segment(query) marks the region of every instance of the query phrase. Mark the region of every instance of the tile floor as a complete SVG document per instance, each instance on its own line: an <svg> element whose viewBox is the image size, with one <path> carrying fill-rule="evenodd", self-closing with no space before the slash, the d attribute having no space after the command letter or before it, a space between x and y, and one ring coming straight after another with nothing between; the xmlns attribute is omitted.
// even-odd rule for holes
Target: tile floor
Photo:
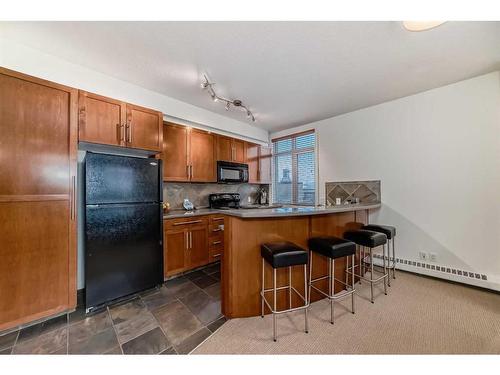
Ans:
<svg viewBox="0 0 500 375"><path fill-rule="evenodd" d="M138 294L132 299L109 307L102 311L91 314L86 317L81 307L74 312L12 332L0 336L0 354L186 354L190 352L224 323L226 319L221 315L220 292L220 264L214 264L205 268L168 281L161 287Z"/></svg>

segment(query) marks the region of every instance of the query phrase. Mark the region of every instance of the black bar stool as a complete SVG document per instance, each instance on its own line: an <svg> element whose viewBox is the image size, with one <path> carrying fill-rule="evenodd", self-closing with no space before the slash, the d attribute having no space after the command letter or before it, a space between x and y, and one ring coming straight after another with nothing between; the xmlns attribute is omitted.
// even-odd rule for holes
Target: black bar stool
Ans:
<svg viewBox="0 0 500 375"><path fill-rule="evenodd" d="M359 277L359 278L370 282L371 292L371 302L374 303L373 290L373 285L382 280L384 281L384 294L387 294L387 282L388 276L385 259L385 245L387 242L387 237L385 234L373 231L362 229L357 230L350 230L345 232L343 237L348 240L352 241L362 247L359 248L360 256L360 271L359 275L355 273L355 266L352 267L351 274ZM373 249L379 246L383 246L383 265L384 271L383 275L375 279L374 276ZM370 279L364 277L366 267L364 259L365 259L365 248L369 248L370 266ZM348 268L345 272L349 272Z"/></svg>
<svg viewBox="0 0 500 375"><path fill-rule="evenodd" d="M394 240L396 235L396 228L392 226L386 225L372 224L366 225L361 229L371 230L372 231L383 233L387 236L388 242L388 249L387 253L388 257L388 268L389 270L388 285L390 288L390 281L391 277L390 272L392 269L392 278L395 279L396 269L396 260ZM392 260L390 254L391 244L392 246Z"/></svg>
<svg viewBox="0 0 500 375"><path fill-rule="evenodd" d="M262 266L262 270L261 307L261 314L264 318L264 302L273 313L273 340L277 341L277 328L276 319L278 314L285 313L304 309L305 315L305 332L308 333L308 311L309 303L307 295L307 271L308 255L307 251L291 242L283 241L285 242L265 243L261 245ZM292 266L303 265L304 269L304 297L292 286ZM276 296L277 290L288 289L289 297L289 308L278 312L276 304ZM284 267L288 267L288 271L289 281L288 285L277 288L276 284L277 280L276 273L276 269ZM273 267L273 288L269 289L265 289L265 261ZM292 309L292 301L291 294L292 290L304 301L304 305ZM265 297L265 293L273 291L273 308L269 303Z"/></svg>
<svg viewBox="0 0 500 375"><path fill-rule="evenodd" d="M309 277L309 299L311 295L311 287L321 294L325 296L330 300L331 308L331 317L330 322L334 325L334 302L339 299L352 296L352 312L354 315L355 309L355 300L354 276L352 276L352 284L348 286L347 272L345 282L335 278L335 259L346 257L346 267L349 267L349 257L353 266L355 263L356 243L350 241L332 236L321 236L311 238L307 241L310 252ZM313 279L312 280L313 257L314 252L329 259L328 260L328 275ZM312 284L323 279L328 279L329 292L327 294ZM334 286L335 280L341 283L347 288L343 291L335 294Z"/></svg>

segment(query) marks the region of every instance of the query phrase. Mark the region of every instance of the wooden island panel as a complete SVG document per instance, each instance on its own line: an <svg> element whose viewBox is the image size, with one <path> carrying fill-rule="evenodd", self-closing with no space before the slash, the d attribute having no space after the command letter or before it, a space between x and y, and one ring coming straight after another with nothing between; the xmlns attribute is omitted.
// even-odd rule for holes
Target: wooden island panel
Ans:
<svg viewBox="0 0 500 375"><path fill-rule="evenodd" d="M320 215L281 217L248 219L228 216L226 220L225 232L225 250L222 260L222 279L225 286L223 290L222 305L223 314L229 318L257 316L261 314L261 302L260 297L262 260L260 250L261 244L266 242L283 241L290 241L307 249L307 240L312 235L332 235L342 237L344 230L358 228L366 222L366 214L352 212L348 212ZM304 293L303 267L295 266L292 273L293 285L300 293ZM327 275L327 261L315 255L314 261L313 276ZM277 287L288 285L288 268L277 269ZM288 294L287 290L278 291L278 309L288 308ZM337 278L343 279L345 268L344 260L337 260L335 267ZM272 288L272 268L266 264L265 270L266 288ZM301 305L301 300L293 292L292 307ZM327 281L317 284L327 293ZM323 298L315 291L312 296L313 301ZM338 283L335 288L339 292L343 287ZM265 313L270 313L266 306ZM272 298L271 292L268 298Z"/></svg>

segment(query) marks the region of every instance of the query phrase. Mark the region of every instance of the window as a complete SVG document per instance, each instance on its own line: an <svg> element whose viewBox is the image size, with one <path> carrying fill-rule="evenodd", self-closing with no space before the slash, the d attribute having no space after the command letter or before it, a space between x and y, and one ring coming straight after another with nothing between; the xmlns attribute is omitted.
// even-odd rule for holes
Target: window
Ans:
<svg viewBox="0 0 500 375"><path fill-rule="evenodd" d="M314 131L309 131L273 140L274 156L274 202L284 204L311 205L315 205L316 178L315 157L315 135Z"/></svg>

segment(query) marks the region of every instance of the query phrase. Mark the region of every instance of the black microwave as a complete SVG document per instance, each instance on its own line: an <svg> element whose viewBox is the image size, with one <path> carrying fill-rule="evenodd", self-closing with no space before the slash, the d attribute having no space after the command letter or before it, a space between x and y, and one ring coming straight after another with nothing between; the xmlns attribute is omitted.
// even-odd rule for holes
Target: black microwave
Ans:
<svg viewBox="0 0 500 375"><path fill-rule="evenodd" d="M222 161L217 161L217 183L244 183L248 182L248 164L237 163Z"/></svg>

